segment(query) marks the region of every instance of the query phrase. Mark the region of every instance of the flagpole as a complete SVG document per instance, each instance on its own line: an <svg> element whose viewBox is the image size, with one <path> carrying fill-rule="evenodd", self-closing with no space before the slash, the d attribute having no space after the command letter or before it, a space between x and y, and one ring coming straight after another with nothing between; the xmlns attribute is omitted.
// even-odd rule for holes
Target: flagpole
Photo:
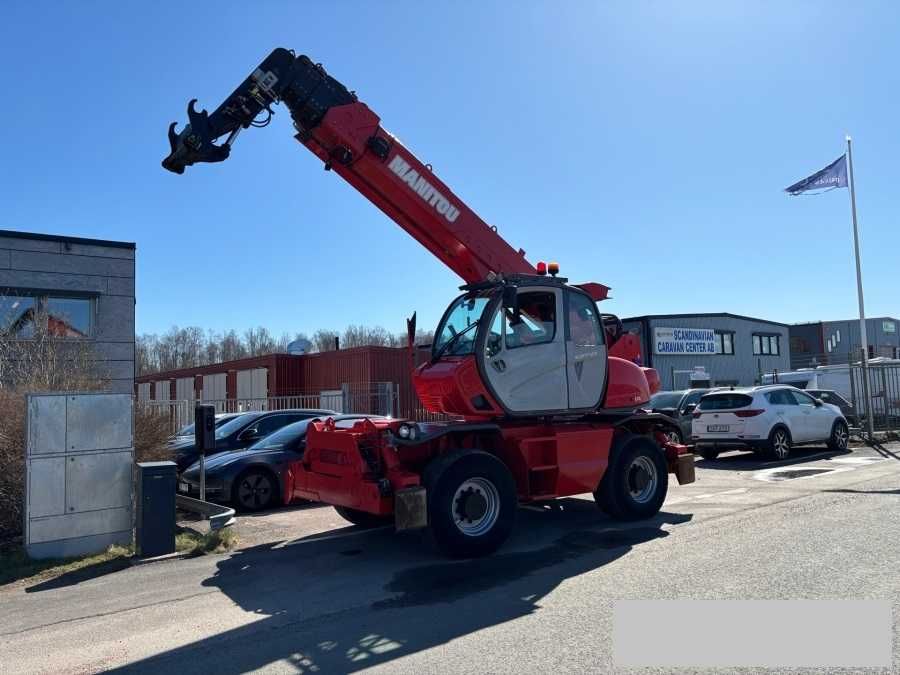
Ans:
<svg viewBox="0 0 900 675"><path fill-rule="evenodd" d="M862 281L855 189L852 156L852 142L851 137L846 135L849 187L855 252L856 272L860 325L860 333L862 357L863 381L863 392L866 408L867 430L870 441L874 438L873 410L868 371L868 345Z"/></svg>

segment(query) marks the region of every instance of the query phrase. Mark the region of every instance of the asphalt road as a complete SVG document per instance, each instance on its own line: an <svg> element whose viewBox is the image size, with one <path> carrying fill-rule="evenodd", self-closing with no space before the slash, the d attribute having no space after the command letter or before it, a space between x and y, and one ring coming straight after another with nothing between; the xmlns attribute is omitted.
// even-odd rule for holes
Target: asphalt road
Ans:
<svg viewBox="0 0 900 675"><path fill-rule="evenodd" d="M101 574L97 571L0 591L0 671L69 673L116 669L128 672L344 672L368 669L386 672L630 672L614 663L611 645L613 603L625 599L888 599L894 606L894 668L868 672L900 672L900 448L887 446L895 454L864 449L838 456L823 450L803 450L788 463L765 464L748 455L728 454L715 461L698 460L698 483L680 488L673 480L664 510L652 521L623 525L603 517L588 498L566 498L543 508L522 508L514 536L494 557L451 563L427 551L415 535L342 527L330 508L307 508L244 520L250 546L227 555L145 564ZM704 626L673 626L702 651ZM763 646L768 637L764 625L745 638ZM291 537L278 536L287 522L293 528Z"/></svg>

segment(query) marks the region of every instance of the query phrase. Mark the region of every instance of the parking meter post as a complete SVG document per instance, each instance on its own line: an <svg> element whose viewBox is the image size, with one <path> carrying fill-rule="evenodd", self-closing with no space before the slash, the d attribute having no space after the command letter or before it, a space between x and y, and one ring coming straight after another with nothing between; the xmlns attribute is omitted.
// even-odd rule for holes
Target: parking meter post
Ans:
<svg viewBox="0 0 900 675"><path fill-rule="evenodd" d="M200 493L200 500L205 502L205 456L201 453L199 462L200 462L200 485L199 489Z"/></svg>
<svg viewBox="0 0 900 675"><path fill-rule="evenodd" d="M196 404L195 409L195 446L199 453L200 485L200 500L205 502L205 456L207 452L215 448L215 409L213 405L205 404Z"/></svg>

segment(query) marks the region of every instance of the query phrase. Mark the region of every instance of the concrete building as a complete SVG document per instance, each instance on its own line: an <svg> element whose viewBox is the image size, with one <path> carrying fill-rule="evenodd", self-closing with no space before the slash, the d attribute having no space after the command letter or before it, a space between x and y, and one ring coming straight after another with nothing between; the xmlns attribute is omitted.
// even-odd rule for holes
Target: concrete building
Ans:
<svg viewBox="0 0 900 675"><path fill-rule="evenodd" d="M33 339L40 331L60 340L83 342L99 373L108 381L108 390L120 393L133 393L134 383L135 283L135 243L130 243L0 230L0 338L23 340Z"/></svg>
<svg viewBox="0 0 900 675"><path fill-rule="evenodd" d="M640 339L643 365L657 369L664 390L689 388L692 378L704 372L711 386L749 386L759 382L761 373L787 370L790 366L788 325L776 322L726 313L649 315L622 319L626 331L636 334Z"/></svg>
<svg viewBox="0 0 900 675"><path fill-rule="evenodd" d="M847 363L848 359L859 360L861 343L859 319L849 320L825 321L790 325L789 329L790 335L790 356L792 369L822 365ZM900 320L892 317L875 317L866 319L866 327L869 357L900 358Z"/></svg>

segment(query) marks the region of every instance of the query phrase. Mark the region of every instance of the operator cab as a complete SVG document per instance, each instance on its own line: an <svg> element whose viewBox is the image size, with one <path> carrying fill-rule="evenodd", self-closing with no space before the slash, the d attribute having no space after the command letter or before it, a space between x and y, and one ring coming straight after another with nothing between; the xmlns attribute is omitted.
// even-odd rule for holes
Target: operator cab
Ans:
<svg viewBox="0 0 900 675"><path fill-rule="evenodd" d="M460 361L462 357L474 357L482 386L506 415L527 416L586 412L596 409L603 400L607 378L607 346L603 322L592 298L583 290L566 284L564 279L532 275L511 275L497 282L488 282L462 287L466 292L452 303L439 324L432 350L432 366L447 360Z"/></svg>

